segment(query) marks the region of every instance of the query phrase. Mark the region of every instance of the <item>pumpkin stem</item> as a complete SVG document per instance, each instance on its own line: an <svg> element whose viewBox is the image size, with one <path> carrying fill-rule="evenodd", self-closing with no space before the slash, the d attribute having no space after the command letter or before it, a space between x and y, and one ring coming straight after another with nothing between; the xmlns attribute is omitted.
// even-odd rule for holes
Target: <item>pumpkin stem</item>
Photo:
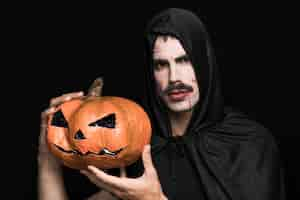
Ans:
<svg viewBox="0 0 300 200"><path fill-rule="evenodd" d="M100 97L102 93L102 90L104 82L102 77L97 77L99 78L96 78L90 87L88 91L88 92L87 96L90 97Z"/></svg>

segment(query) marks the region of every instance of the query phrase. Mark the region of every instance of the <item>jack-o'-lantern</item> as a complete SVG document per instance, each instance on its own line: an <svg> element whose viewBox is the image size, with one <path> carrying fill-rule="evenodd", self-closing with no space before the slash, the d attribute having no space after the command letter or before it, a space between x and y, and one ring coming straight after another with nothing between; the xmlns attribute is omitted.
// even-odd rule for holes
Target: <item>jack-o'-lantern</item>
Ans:
<svg viewBox="0 0 300 200"><path fill-rule="evenodd" d="M57 107L57 111L49 118L48 127L47 141L50 151L57 157L67 166L76 169L84 169L90 164L102 169L106 169L124 167L133 163L141 156L144 146L150 142L151 132L151 127L149 118L141 106L131 100L119 97L105 96L100 95L103 83L102 79L96 79L89 91L89 93L85 98L68 101Z"/></svg>

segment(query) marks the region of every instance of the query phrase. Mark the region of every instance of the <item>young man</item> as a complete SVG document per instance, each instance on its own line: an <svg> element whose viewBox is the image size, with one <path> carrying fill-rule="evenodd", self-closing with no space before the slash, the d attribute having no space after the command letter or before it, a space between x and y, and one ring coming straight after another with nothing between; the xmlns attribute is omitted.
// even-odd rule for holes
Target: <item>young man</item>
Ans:
<svg viewBox="0 0 300 200"><path fill-rule="evenodd" d="M94 183L105 191L94 195L95 199L116 198L135 200L186 199L202 199L265 200L284 199L284 189L282 173L277 145L272 136L263 126L249 119L243 114L224 107L219 77L218 70L208 36L204 26L196 15L186 10L172 8L164 11L155 16L148 25L146 32L146 56L148 63L146 76L147 82L147 100L145 106L152 120L153 132L150 155L149 146L145 147L141 161L129 166L126 170L122 169L121 177L111 176L92 166L87 170L82 172ZM52 100L52 106L77 96L79 94L69 94ZM62 181L58 179L57 189L58 199L65 198ZM46 188L41 183L41 189ZM51 113L51 109L47 113Z"/></svg>

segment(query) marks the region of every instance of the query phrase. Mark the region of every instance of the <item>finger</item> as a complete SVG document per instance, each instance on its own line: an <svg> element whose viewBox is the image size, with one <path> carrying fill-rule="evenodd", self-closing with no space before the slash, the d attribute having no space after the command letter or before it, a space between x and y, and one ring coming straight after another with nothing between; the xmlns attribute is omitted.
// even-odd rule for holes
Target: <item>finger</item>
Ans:
<svg viewBox="0 0 300 200"><path fill-rule="evenodd" d="M40 145L45 146L46 144L46 138L45 134L46 136L45 132L41 132L39 138L39 146L42 146Z"/></svg>
<svg viewBox="0 0 300 200"><path fill-rule="evenodd" d="M85 94L81 91L79 92L77 92L65 94L59 97L53 98L50 100L50 107L56 106L66 101L68 101L72 99L81 97Z"/></svg>
<svg viewBox="0 0 300 200"><path fill-rule="evenodd" d="M127 182L124 177L121 180L121 178L109 175L94 166L89 165L88 168L89 172L93 173L98 179L110 187L115 189L118 190L123 191L127 189Z"/></svg>
<svg viewBox="0 0 300 200"><path fill-rule="evenodd" d="M121 197L121 195L123 192L123 190L121 190L118 188L113 187L107 184L106 184L100 180L93 173L86 170L81 170L80 172L86 176L90 181L105 191L109 192L110 195L114 197Z"/></svg>
<svg viewBox="0 0 300 200"><path fill-rule="evenodd" d="M54 113L56 110L56 108L55 107L51 107L47 109L41 113L41 118L44 122L46 120L49 115Z"/></svg>
<svg viewBox="0 0 300 200"><path fill-rule="evenodd" d="M50 106L56 106L62 103L70 100L76 98L82 97L85 94L81 91L79 92L77 92L65 94L59 97L53 98L52 98L50 102Z"/></svg>
<svg viewBox="0 0 300 200"><path fill-rule="evenodd" d="M105 184L99 180L98 179L95 175L90 172L85 170L81 170L80 173L85 175L90 181L102 189L106 190L110 192L112 192L114 189Z"/></svg>
<svg viewBox="0 0 300 200"><path fill-rule="evenodd" d="M145 169L145 173L148 174L152 174L152 175L156 173L156 171L153 165L151 154L150 145L145 145L142 156L143 164Z"/></svg>
<svg viewBox="0 0 300 200"><path fill-rule="evenodd" d="M55 107L51 107L47 109L41 113L40 131L40 137L39 135L40 141L40 143L44 143L44 139L46 134L46 132L48 125L48 119L49 115L50 115L56 112L56 108Z"/></svg>
<svg viewBox="0 0 300 200"><path fill-rule="evenodd" d="M48 124L48 117L49 115L54 113L57 110L53 107L46 109L45 111L41 113L41 117L40 132L40 142L44 141L45 136Z"/></svg>
<svg viewBox="0 0 300 200"><path fill-rule="evenodd" d="M48 123L48 116L52 114L56 111L56 108L52 107L49 108L45 110L45 111L41 113L41 117L40 132L40 136L44 137L42 136L45 135L46 129L47 131Z"/></svg>
<svg viewBox="0 0 300 200"><path fill-rule="evenodd" d="M121 167L120 170L120 177L122 178L127 177L126 168L125 167Z"/></svg>

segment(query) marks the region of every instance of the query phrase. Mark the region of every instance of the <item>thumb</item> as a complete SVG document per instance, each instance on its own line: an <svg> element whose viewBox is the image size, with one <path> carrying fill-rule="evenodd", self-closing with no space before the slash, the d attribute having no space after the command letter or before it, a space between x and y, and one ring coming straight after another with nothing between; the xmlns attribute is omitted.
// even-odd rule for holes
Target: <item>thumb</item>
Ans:
<svg viewBox="0 0 300 200"><path fill-rule="evenodd" d="M126 168L125 167L121 167L120 170L120 177L122 178L127 177Z"/></svg>
<svg viewBox="0 0 300 200"><path fill-rule="evenodd" d="M147 174L151 173L150 174L156 173L155 169L153 165L151 154L151 150L150 150L151 148L149 144L147 145L145 145L144 148L142 156L143 164L145 169L145 173Z"/></svg>

